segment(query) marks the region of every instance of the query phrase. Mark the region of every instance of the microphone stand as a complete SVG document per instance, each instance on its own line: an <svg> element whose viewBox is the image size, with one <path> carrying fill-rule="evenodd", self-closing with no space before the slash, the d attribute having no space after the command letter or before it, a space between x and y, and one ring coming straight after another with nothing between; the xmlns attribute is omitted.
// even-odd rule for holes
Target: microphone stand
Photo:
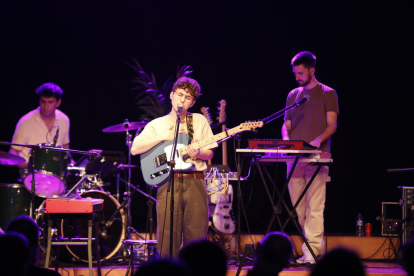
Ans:
<svg viewBox="0 0 414 276"><path fill-rule="evenodd" d="M125 129L126 133L126 144L128 148L128 166L127 195L127 199L123 202L127 201L127 239L131 239L131 235L130 231L131 225L131 218L130 203L132 195L131 192L131 187L130 183L131 179L131 155L132 139L132 135L130 134L128 130L129 126L129 122L128 119L125 119L124 124Z"/></svg>
<svg viewBox="0 0 414 276"><path fill-rule="evenodd" d="M294 109L301 105L309 99L309 96L307 95L299 101L294 103L293 104L289 106L284 108L285 109L280 110L273 114L261 120L265 124L267 124L276 119L280 117L285 114L286 111L289 111Z"/></svg>
<svg viewBox="0 0 414 276"><path fill-rule="evenodd" d="M167 163L169 163L170 171L169 180L167 186L167 193L171 191L170 212L170 257L172 257L173 253L173 231L174 203L174 181L175 159L175 155L177 144L178 138L179 126L181 122L181 116L182 108L180 112L180 107L178 107L177 118L175 128L175 132L173 144L173 148L170 161Z"/></svg>

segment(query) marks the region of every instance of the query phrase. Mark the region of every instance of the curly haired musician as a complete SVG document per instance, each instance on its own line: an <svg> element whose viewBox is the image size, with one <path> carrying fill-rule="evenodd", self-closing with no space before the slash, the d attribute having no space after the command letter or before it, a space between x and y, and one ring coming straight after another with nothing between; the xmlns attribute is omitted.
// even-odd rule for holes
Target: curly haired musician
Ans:
<svg viewBox="0 0 414 276"><path fill-rule="evenodd" d="M315 77L315 72L316 58L312 53L305 51L297 54L292 60L291 65L297 82L300 87L291 91L288 95L286 104L288 106L300 100L306 95L310 96L309 100L294 110L285 113L284 122L282 129L282 138L285 140L303 140L318 148L324 152L330 152L330 137L336 132L337 126L337 117L339 113L338 100L336 91L329 87L317 81ZM328 178L328 168L323 166L311 185L305 196L296 209L298 215L298 219L304 234L316 256L323 254L324 219L323 215L325 203L326 182ZM311 177L317 168L317 166L312 166L308 163L298 163L290 181L288 185L290 195L293 206L294 205ZM297 262L305 262L316 263L305 244L302 245L303 257ZM292 167L293 163L287 163L287 170L289 174Z"/></svg>
<svg viewBox="0 0 414 276"><path fill-rule="evenodd" d="M208 228L208 199L203 172L207 167L205 160L210 160L213 156L213 149L218 146L216 142L201 149L196 149L191 145L188 151L189 158L185 161L190 161L195 165L192 171L181 172L176 172L174 176L174 225L173 248L173 256L178 256L182 241L185 246L192 240L198 239L206 237ZM167 115L156 119L148 123L140 135L135 138L131 150L132 155L145 153L152 148L162 142L174 140L174 128L177 116L178 109L177 105L182 105L183 109L181 113L181 122L179 128L179 133L187 133L191 136L188 130L189 124L193 126L193 136L192 141L196 142L213 136L210 126L204 116L200 114L193 114L187 113L188 109L193 106L200 95L200 86L195 80L188 77L182 77L176 81L170 94L172 106L171 112ZM170 200L171 194L167 192L167 185L164 185L159 188L157 196L157 215L158 227L157 231L158 247L161 256L168 256L170 247Z"/></svg>

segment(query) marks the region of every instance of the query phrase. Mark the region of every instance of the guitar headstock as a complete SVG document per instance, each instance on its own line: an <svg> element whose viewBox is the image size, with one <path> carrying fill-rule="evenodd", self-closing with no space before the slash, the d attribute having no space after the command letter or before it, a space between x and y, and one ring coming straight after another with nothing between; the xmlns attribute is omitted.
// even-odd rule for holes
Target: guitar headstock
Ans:
<svg viewBox="0 0 414 276"><path fill-rule="evenodd" d="M219 122L219 123L223 123L226 119L225 106L226 108L226 102L224 99L218 102L219 104L218 111L219 109L219 117L217 118Z"/></svg>
<svg viewBox="0 0 414 276"><path fill-rule="evenodd" d="M211 126L213 123L211 115L209 112L209 108L207 107L202 107L201 110L202 113L207 120L209 125Z"/></svg>
<svg viewBox="0 0 414 276"><path fill-rule="evenodd" d="M258 121L256 122L249 122L243 123L239 125L238 130L243 131L253 131L257 128L261 128L264 124L263 121Z"/></svg>

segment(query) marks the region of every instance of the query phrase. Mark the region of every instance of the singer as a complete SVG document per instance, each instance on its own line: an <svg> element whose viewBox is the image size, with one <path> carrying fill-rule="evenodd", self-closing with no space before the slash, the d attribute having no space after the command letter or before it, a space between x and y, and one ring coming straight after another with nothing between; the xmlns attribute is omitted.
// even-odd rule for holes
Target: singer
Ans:
<svg viewBox="0 0 414 276"><path fill-rule="evenodd" d="M182 243L185 245L194 240L206 237L208 229L208 197L202 173L208 168L205 161L213 158L213 149L217 147L217 142L200 150L195 150L190 146L188 153L191 160L195 165L194 171L176 172L174 176L174 212L173 257L177 257ZM135 138L131 150L132 155L142 154L162 142L174 140L174 128L178 115L181 119L178 133L188 133L191 142L197 142L213 136L212 131L205 117L200 114L191 114L186 111L193 106L200 95L201 88L195 80L188 77L182 77L175 82L170 96L172 107L171 112L167 115L156 119L148 123L140 135ZM157 233L158 247L161 257L169 256L170 248L170 200L171 194L167 192L167 183L159 188L157 196Z"/></svg>
<svg viewBox="0 0 414 276"><path fill-rule="evenodd" d="M338 100L337 94L335 90L317 81L315 75L316 57L308 51L304 51L297 54L292 60L291 64L296 81L299 87L291 91L288 95L286 104L288 106L302 99L306 96L309 96L309 100L297 108L285 113L284 122L282 129L282 138L285 140L303 140L325 152L330 152L330 137L336 132L337 126L337 117L339 113ZM323 166L309 188L305 197L299 204L296 210L299 222L303 232L316 256L323 254L324 247L323 236L324 236L323 215L325 203L326 182L328 178L328 167ZM293 174L288 186L292 204L295 205L304 188L315 171L318 166L312 166L308 163L298 163ZM298 259L298 263L308 262L315 263L315 261L305 244L302 245L303 254L302 258ZM287 163L287 173L291 170L293 163Z"/></svg>
<svg viewBox="0 0 414 276"><path fill-rule="evenodd" d="M68 149L69 147L69 129L70 123L69 119L64 113L57 109L61 103L62 89L57 85L53 83L46 83L36 88L36 94L39 98L39 102L40 106L36 109L28 113L21 118L16 126L12 141L13 143L33 145L41 143L48 143L53 144L56 140L56 144ZM25 147L11 146L10 153L18 155L26 159L26 163L17 166L22 169L27 168L27 163L29 159L29 149Z"/></svg>

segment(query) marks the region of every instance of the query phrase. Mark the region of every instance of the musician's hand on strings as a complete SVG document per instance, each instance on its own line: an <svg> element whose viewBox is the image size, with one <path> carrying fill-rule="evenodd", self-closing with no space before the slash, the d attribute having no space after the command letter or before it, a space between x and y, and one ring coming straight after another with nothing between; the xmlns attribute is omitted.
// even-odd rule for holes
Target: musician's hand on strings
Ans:
<svg viewBox="0 0 414 276"><path fill-rule="evenodd" d="M192 158L195 158L200 157L201 151L200 149L197 149L197 144L196 146L193 142L187 149L187 151L188 155ZM194 140L194 142L198 142L198 140Z"/></svg>
<svg viewBox="0 0 414 276"><path fill-rule="evenodd" d="M318 149L320 147L321 143L316 139L312 141L309 143L313 146L314 146Z"/></svg>

